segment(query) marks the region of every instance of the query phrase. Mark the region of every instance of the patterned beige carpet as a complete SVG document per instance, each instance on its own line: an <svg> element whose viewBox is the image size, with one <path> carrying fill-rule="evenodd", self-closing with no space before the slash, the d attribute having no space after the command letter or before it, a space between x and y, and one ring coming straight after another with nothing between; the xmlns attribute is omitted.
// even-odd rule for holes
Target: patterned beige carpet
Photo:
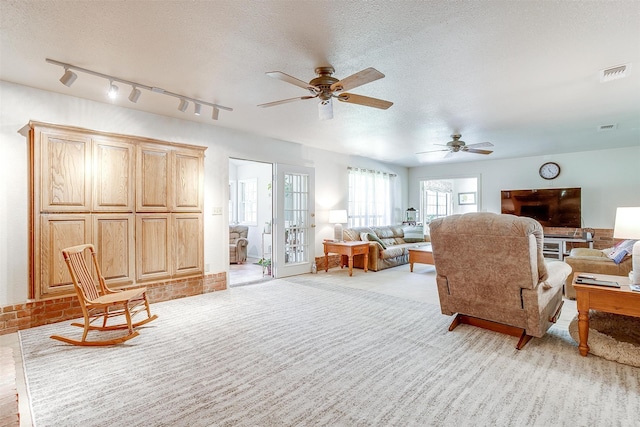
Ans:
<svg viewBox="0 0 640 427"><path fill-rule="evenodd" d="M337 285L329 275L307 275L152 305L159 319L141 330L141 335L121 346L102 348L73 347L47 338L53 333L70 335L75 330L67 322L21 331L20 336L36 427L117 425L140 426L473 426L637 425L640 396L640 369L595 357L582 358L567 332L554 329L542 339L534 339L521 351L516 351L514 338L465 325L447 333L450 318L441 314L437 306Z"/></svg>

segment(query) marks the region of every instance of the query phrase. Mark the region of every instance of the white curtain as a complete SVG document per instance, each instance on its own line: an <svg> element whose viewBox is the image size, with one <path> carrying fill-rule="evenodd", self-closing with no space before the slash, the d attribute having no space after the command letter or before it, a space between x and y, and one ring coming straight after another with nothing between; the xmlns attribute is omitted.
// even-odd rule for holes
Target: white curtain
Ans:
<svg viewBox="0 0 640 427"><path fill-rule="evenodd" d="M349 227L366 226L379 226L390 225L392 222L392 202L393 180L396 175L373 170L349 167L349 206L348 213Z"/></svg>

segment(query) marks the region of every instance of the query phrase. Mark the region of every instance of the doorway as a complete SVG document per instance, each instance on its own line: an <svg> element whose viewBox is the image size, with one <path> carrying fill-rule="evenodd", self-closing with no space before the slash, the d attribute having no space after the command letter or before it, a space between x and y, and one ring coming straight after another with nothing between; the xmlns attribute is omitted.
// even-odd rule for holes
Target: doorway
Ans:
<svg viewBox="0 0 640 427"><path fill-rule="evenodd" d="M241 263L231 263L229 267L229 287L261 282L272 279L271 265L273 242L271 228L273 216L273 194L272 190L273 170L273 164L269 163L233 158L229 158L229 197L228 214L230 230L246 230L246 260Z"/></svg>
<svg viewBox="0 0 640 427"><path fill-rule="evenodd" d="M474 176L442 178L424 179L420 181L420 211L418 215L423 224L427 225L434 219L455 214L461 214L471 212L481 212L480 180L480 176Z"/></svg>

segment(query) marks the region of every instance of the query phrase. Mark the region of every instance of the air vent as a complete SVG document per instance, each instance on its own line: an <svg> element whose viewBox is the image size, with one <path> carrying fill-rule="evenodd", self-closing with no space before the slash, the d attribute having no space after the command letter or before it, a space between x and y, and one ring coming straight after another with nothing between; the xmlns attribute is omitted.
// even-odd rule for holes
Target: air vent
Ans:
<svg viewBox="0 0 640 427"><path fill-rule="evenodd" d="M615 130L617 128L617 124L607 124L603 125L599 125L598 128L598 132L603 132Z"/></svg>
<svg viewBox="0 0 640 427"><path fill-rule="evenodd" d="M621 65L602 70L600 72L600 82L606 82L626 77L628 75L630 64Z"/></svg>

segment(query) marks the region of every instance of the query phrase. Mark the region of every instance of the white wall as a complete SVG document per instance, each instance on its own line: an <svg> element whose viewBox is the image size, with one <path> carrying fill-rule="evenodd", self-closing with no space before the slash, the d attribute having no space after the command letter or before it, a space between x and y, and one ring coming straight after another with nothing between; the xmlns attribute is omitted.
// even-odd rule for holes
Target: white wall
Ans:
<svg viewBox="0 0 640 427"><path fill-rule="evenodd" d="M511 189L582 187L582 205L583 227L598 228L613 228L616 208L620 206L640 206L640 143L635 147L545 156L498 160L487 160L452 164L424 166L410 169L409 176L409 202L416 204L419 199L419 181L425 179L449 178L479 174L481 177L478 197L481 197L480 210L500 213L500 191ZM550 181L540 178L538 174L539 166L548 161L557 162L561 167L561 174L557 179Z"/></svg>
<svg viewBox="0 0 640 427"><path fill-rule="evenodd" d="M228 272L228 241L229 157L273 163L277 162L314 167L316 172L316 254L322 254L322 239L332 236L331 226L328 222L328 210L339 204L346 208L347 191L347 166L365 167L398 174L396 197L394 205L399 213L407 207L407 184L408 169L370 160L309 148L299 144L271 139L223 128L225 112L221 113L219 123L203 124L156 115L103 103L81 99L0 81L0 142L2 149L0 160L0 306L26 302L28 293L28 171L26 139L16 132L31 120L129 135L141 136L167 141L206 146L205 159L204 238L205 243L204 256L208 273ZM213 215L214 208L221 208L223 215Z"/></svg>

